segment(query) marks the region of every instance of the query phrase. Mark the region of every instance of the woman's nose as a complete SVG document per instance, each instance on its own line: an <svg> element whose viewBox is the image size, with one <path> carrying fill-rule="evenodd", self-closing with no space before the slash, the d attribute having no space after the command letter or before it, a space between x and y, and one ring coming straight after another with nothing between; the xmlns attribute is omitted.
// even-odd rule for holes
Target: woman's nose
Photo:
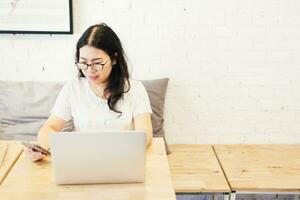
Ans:
<svg viewBox="0 0 300 200"><path fill-rule="evenodd" d="M93 70L91 65L86 65L88 66L87 71L89 73L94 73L96 71Z"/></svg>

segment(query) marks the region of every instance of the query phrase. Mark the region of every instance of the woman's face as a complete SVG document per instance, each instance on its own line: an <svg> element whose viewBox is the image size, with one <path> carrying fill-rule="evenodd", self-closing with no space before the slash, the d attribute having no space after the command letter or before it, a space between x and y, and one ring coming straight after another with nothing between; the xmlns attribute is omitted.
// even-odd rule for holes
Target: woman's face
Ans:
<svg viewBox="0 0 300 200"><path fill-rule="evenodd" d="M102 84L107 82L111 72L112 68L115 63L115 61L111 59L107 53L100 49L87 45L85 45L79 49L79 63L89 64L88 68L86 70L82 70L83 73L88 80L93 84ZM96 68L89 65L94 64L95 64L99 66L103 66L102 70L95 70L91 68Z"/></svg>

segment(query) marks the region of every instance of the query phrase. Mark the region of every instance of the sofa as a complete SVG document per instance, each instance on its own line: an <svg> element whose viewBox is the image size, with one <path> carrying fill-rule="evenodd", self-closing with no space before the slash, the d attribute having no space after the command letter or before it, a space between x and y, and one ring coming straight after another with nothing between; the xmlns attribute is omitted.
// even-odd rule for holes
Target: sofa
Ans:
<svg viewBox="0 0 300 200"><path fill-rule="evenodd" d="M56 98L64 83L62 82L24 82L0 81L0 136L0 140L36 140L38 131L48 118L51 109L55 102ZM143 80L142 82L146 89L149 97L153 113L151 118L153 127L153 137L163 137L165 142L166 152L170 153L165 137L165 133L163 128L164 122L164 108L165 96L169 79L164 77L163 79L147 80ZM73 125L72 121L68 121L62 131L73 131Z"/></svg>

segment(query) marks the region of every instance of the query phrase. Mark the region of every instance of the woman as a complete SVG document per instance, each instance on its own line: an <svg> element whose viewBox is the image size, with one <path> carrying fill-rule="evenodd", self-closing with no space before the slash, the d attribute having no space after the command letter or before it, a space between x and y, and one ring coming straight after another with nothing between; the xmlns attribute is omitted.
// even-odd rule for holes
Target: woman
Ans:
<svg viewBox="0 0 300 200"><path fill-rule="evenodd" d="M86 30L77 42L76 51L76 64L79 71L78 79L73 80L65 84L58 96L55 104L48 119L39 131L38 136L38 144L45 149L49 149L49 138L48 136L50 132L59 132L69 120L73 120L75 131L92 130L122 129L139 130L147 132L147 146L151 145L152 139L151 109L147 93L141 82L135 80L129 79L129 73L123 49L120 40L113 30L103 23L91 26ZM28 156L34 161L40 160L45 156L26 147L25 151Z"/></svg>

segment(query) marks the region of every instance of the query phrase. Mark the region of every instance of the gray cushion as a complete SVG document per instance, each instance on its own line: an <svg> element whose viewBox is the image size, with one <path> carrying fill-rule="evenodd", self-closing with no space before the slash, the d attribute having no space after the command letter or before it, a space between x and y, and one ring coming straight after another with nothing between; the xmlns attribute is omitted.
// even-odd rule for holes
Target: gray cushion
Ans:
<svg viewBox="0 0 300 200"><path fill-rule="evenodd" d="M4 140L36 140L36 135L38 131L47 119L54 104L57 96L62 87L63 83L47 82L22 82L0 81L0 138ZM164 136L164 132L163 128L164 118L163 119L165 96L169 78L164 79L148 80L142 81L148 93L153 112L152 117L153 131L154 137L163 137L165 142L167 153L170 153ZM73 131L73 125L72 121L69 121L62 131Z"/></svg>
<svg viewBox="0 0 300 200"><path fill-rule="evenodd" d="M167 89L169 79L167 78L162 78L164 79L144 80L142 82L146 89L149 97L151 106L153 113L151 117L152 118L153 132L154 137L163 137L165 143L166 149L166 151L169 155L170 151L168 145L165 138L164 127L163 129L164 121L164 111L165 97Z"/></svg>
<svg viewBox="0 0 300 200"><path fill-rule="evenodd" d="M60 90L61 90L62 84L58 83L40 82L20 82L0 81L0 123L0 139L11 140L36 140L36 135L38 131L48 118L51 109L55 102L57 96ZM72 121L69 121L64 128L63 131L69 131L73 130L73 126Z"/></svg>

